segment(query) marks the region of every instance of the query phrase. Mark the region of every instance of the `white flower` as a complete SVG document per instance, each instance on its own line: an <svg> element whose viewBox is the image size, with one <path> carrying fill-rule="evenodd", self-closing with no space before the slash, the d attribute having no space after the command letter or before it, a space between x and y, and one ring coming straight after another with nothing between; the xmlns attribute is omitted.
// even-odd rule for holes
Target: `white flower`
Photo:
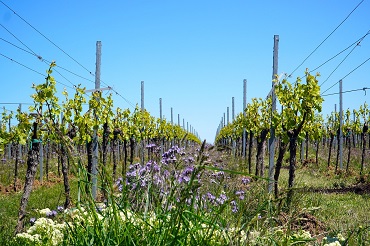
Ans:
<svg viewBox="0 0 370 246"><path fill-rule="evenodd" d="M39 214L42 216L46 216L46 214L51 213L51 210L48 208L43 209L39 210Z"/></svg>
<svg viewBox="0 0 370 246"><path fill-rule="evenodd" d="M338 240L341 242L345 241L345 240L344 236L340 233L338 233L337 236Z"/></svg>
<svg viewBox="0 0 370 246"><path fill-rule="evenodd" d="M328 244L324 244L324 246L341 246L340 242L338 241L336 241Z"/></svg>
<svg viewBox="0 0 370 246"><path fill-rule="evenodd" d="M312 237L309 231L303 231L301 235L302 238L305 239L311 239Z"/></svg>
<svg viewBox="0 0 370 246"><path fill-rule="evenodd" d="M27 241L38 243L40 242L40 235L36 234L37 235L33 235L26 233L19 233L15 236L18 238L21 238L26 240Z"/></svg>

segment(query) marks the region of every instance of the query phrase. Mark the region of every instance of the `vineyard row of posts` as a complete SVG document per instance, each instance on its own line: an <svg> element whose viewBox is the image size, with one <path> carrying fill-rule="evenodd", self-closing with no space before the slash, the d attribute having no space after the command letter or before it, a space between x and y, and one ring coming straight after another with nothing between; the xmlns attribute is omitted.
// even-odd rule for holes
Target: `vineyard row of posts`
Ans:
<svg viewBox="0 0 370 246"><path fill-rule="evenodd" d="M321 157L327 152L327 163L328 169L332 164L332 157L333 149L337 150L335 161L335 172L339 171L341 165L338 165L341 148L339 148L341 137L344 141L347 152L345 170L349 171L354 149L360 149L361 155L360 168L359 172L362 180L365 173L366 149L370 149L370 140L367 147L368 127L368 123L370 119L370 111L366 102L357 110L347 109L344 113L343 125L340 129L340 112L333 112L325 118L321 113L321 105L323 100L318 83L318 74L314 76L306 72L304 84L299 77L295 82L291 83L285 78L280 81L277 75L274 81L274 89L278 100L281 105L281 111L273 110L271 96L264 100L260 98L253 98L242 113L238 114L230 124L222 123L215 140L217 145L227 148L235 156L244 157L246 166L249 173L264 178L264 160L267 143L271 133L270 128L274 128L278 146L272 150L277 154L273 179L275 196L279 197L278 181L285 154L288 149L290 154L289 159L289 188L293 188L296 166L296 159L297 145L301 145L301 164L313 163L319 166L319 151L322 150ZM309 160L309 146L314 147L315 157ZM256 144L256 151L255 164L252 160L252 150Z"/></svg>
<svg viewBox="0 0 370 246"><path fill-rule="evenodd" d="M121 174L124 178L128 165L136 161L154 160L159 162L164 148L168 148L173 145L185 146L201 142L193 133L187 131L180 126L172 124L164 119L158 119L150 115L148 111L136 107L132 112L128 109L123 110L117 107L114 112L112 94L105 98L99 90L94 91L87 102L89 106L85 112L83 105L86 103L85 88L76 87L74 97L70 98L67 91L62 92L66 99L60 104L57 96L56 83L51 71L56 63L51 63L45 83L33 86L35 93L31 96L35 104L29 108L29 112L22 111L19 107L15 117L19 123L8 128L9 121L14 115L5 111L2 115L0 131L0 149L3 154L3 172L9 168L14 160L13 190L16 190L20 168L22 168L26 159L27 167L23 193L20 204L16 232L22 231L26 214L26 208L40 160L46 149L46 176L48 180L50 160L51 156L58 155L58 174L62 173L64 185L65 200L64 205L65 209L71 205L69 177L70 172L79 177L79 191L95 199L93 192L94 178L101 177L101 187L108 184L107 176L111 180L117 179L117 169L121 167ZM100 158L100 164L94 172L92 163L94 158ZM84 189L80 190L81 186L80 181L84 182ZM94 138L98 138L96 142L97 146L94 146ZM94 150L98 151L100 148L99 154L93 154ZM106 175L107 170L112 170L111 174ZM10 173L7 180L10 181ZM42 175L42 168L39 175ZM8 168L5 163L9 164Z"/></svg>

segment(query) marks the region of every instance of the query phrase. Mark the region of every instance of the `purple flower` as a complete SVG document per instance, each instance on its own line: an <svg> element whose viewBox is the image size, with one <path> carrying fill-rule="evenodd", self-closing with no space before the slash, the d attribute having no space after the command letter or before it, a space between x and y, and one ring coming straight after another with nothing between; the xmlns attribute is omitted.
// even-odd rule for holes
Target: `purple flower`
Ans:
<svg viewBox="0 0 370 246"><path fill-rule="evenodd" d="M115 183L115 185L119 187L120 186L121 186L123 179L122 177L121 177L117 179Z"/></svg>
<svg viewBox="0 0 370 246"><path fill-rule="evenodd" d="M146 187L148 184L148 180L146 178L142 178L141 181L141 187Z"/></svg>
<svg viewBox="0 0 370 246"><path fill-rule="evenodd" d="M58 212L63 212L64 211L64 207L62 206L58 206L57 209Z"/></svg>
<svg viewBox="0 0 370 246"><path fill-rule="evenodd" d="M141 169L140 167L139 174L141 176L143 176L146 172L147 171L146 167L142 167Z"/></svg>
<svg viewBox="0 0 370 246"><path fill-rule="evenodd" d="M102 213L103 211L103 207L99 206L97 206L96 209L97 212Z"/></svg>
<svg viewBox="0 0 370 246"><path fill-rule="evenodd" d="M37 219L33 217L31 218L30 219L30 224L33 225L34 225L34 224L36 220Z"/></svg>
<svg viewBox="0 0 370 246"><path fill-rule="evenodd" d="M237 192L236 190L235 195L239 196L240 201L241 200L244 200L245 196L244 197L245 192L242 190L238 191Z"/></svg>
<svg viewBox="0 0 370 246"><path fill-rule="evenodd" d="M209 192L206 194L206 195L209 200L209 201L213 201L217 198Z"/></svg>
<svg viewBox="0 0 370 246"><path fill-rule="evenodd" d="M178 181L180 183L184 182L182 181L189 182L190 180L191 174L193 173L194 169L194 167L193 166L189 166L185 168L179 176Z"/></svg>
<svg viewBox="0 0 370 246"><path fill-rule="evenodd" d="M160 176L156 174L153 178L153 182L155 185L159 185L163 183L163 182Z"/></svg>
<svg viewBox="0 0 370 246"><path fill-rule="evenodd" d="M160 167L155 161L153 164L153 171L158 172L160 171Z"/></svg>
<svg viewBox="0 0 370 246"><path fill-rule="evenodd" d="M145 147L148 149L152 149L156 147L156 144L152 143L153 144L149 144Z"/></svg>
<svg viewBox="0 0 370 246"><path fill-rule="evenodd" d="M165 179L166 179L170 176L170 172L168 170L164 170L163 174Z"/></svg>
<svg viewBox="0 0 370 246"><path fill-rule="evenodd" d="M52 218L56 216L57 215L57 211L53 210L47 213L46 214L47 217Z"/></svg>
<svg viewBox="0 0 370 246"><path fill-rule="evenodd" d="M194 163L195 161L194 157L190 156L186 158L185 159L184 161L188 163Z"/></svg>
<svg viewBox="0 0 370 246"><path fill-rule="evenodd" d="M247 177L243 177L241 180L244 185L248 184L248 182L249 184L251 180L249 180L251 179Z"/></svg>
<svg viewBox="0 0 370 246"><path fill-rule="evenodd" d="M224 204L227 199L228 199L226 195L224 194L220 194L220 195L216 200L216 202L220 205Z"/></svg>
<svg viewBox="0 0 370 246"><path fill-rule="evenodd" d="M233 200L234 201L230 201L232 202L230 203L232 208L232 212L234 213L238 212L238 208L237 203Z"/></svg>

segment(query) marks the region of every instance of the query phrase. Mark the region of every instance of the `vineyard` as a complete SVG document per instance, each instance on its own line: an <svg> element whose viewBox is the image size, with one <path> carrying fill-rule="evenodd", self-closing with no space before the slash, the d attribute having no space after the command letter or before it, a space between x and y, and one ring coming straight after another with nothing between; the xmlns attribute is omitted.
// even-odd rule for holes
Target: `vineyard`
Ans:
<svg viewBox="0 0 370 246"><path fill-rule="evenodd" d="M348 110L344 113L344 125L340 127L340 114L334 112L325 119L320 113L322 101L317 75L306 74L292 83L287 78L274 80L274 91L282 110L272 110L272 99L254 99L232 123L223 126L216 137L214 145L203 142L195 135L179 126L153 116L137 106L134 110L115 108L111 96L104 97L98 89L88 96L83 88L77 87L72 98L65 90L62 102L57 97L52 62L44 83L33 86L34 92L31 96L34 102L28 112L19 110L14 114L3 111L0 138L2 156L0 177L1 245L255 245L369 245L369 206L370 180L368 162L370 145L368 127L370 111L366 103L358 109ZM266 160L271 150L276 154L274 170L270 171ZM265 148L273 128L277 144L275 149ZM18 124L9 126L10 119L16 119Z"/></svg>

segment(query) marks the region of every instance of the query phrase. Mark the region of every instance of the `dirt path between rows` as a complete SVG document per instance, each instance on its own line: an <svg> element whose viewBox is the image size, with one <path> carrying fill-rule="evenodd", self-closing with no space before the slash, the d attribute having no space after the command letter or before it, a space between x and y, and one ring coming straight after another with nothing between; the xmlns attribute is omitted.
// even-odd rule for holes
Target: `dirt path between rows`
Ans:
<svg viewBox="0 0 370 246"><path fill-rule="evenodd" d="M302 192L306 192L325 193L348 193L350 192L361 195L366 194L370 194L370 183L359 183L359 184L352 186L348 187L336 188L319 188L313 187L303 188L297 189L297 191Z"/></svg>

